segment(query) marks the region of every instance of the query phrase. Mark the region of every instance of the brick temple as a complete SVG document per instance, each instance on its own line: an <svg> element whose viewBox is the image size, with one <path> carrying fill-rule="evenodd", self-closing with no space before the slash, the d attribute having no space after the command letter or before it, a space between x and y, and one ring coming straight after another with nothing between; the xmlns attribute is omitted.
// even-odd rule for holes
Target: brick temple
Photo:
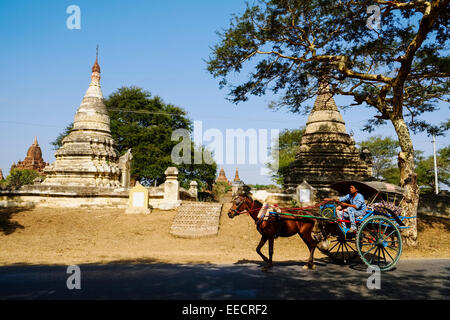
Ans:
<svg viewBox="0 0 450 320"><path fill-rule="evenodd" d="M222 167L219 173L219 175L216 181L216 183L219 182L223 182L229 185L231 185L231 183L227 178L225 172L223 168Z"/></svg>
<svg viewBox="0 0 450 320"><path fill-rule="evenodd" d="M16 164L14 163L11 167L11 169L26 169L35 170L39 172L39 173L43 173L44 168L49 164L43 161L42 152L37 140L36 136L33 143L29 148L26 156L24 160L20 161Z"/></svg>

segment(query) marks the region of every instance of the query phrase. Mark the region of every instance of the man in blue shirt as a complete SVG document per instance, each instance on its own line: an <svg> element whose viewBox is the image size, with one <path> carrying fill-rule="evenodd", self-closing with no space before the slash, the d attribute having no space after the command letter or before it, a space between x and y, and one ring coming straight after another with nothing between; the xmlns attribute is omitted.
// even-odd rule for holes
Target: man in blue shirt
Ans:
<svg viewBox="0 0 450 320"><path fill-rule="evenodd" d="M339 206L336 208L337 210L338 219L343 220L343 218L349 218L351 224L349 232L356 232L357 228L356 227L355 217L357 217L365 214L366 206L364 198L362 194L358 193L358 191L354 185L350 185L350 193L343 197L340 197L338 202ZM332 200L330 199L324 199L327 200Z"/></svg>

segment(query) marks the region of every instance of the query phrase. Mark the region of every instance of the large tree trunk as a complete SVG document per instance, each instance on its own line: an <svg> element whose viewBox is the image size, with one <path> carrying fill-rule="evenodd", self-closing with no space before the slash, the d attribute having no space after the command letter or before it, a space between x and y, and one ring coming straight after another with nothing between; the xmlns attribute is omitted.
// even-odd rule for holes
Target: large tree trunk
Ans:
<svg viewBox="0 0 450 320"><path fill-rule="evenodd" d="M392 121L398 136L401 149L401 151L398 156L398 164L400 171L400 185L405 189L404 198L402 202L402 215L411 217L412 216L417 216L417 211L419 199L419 189L417 183L417 176L415 172L414 157L414 150L410 134L407 126L403 118L400 116ZM417 246L417 219L405 219L405 225L409 227L408 229L403 229L402 232L403 237L407 246Z"/></svg>

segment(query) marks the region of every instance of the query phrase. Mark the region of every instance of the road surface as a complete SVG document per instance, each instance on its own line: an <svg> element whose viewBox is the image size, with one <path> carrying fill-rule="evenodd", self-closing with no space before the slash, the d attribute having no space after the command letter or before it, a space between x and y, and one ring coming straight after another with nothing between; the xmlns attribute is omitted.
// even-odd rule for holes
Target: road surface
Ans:
<svg viewBox="0 0 450 320"><path fill-rule="evenodd" d="M23 299L30 300L116 299L187 300L270 300L363 299L367 300L382 299L423 299L427 300L450 299L450 259L430 260L401 260L393 271L382 273L379 282L369 281L375 289L369 289L367 285L370 276L365 265L358 263L351 265L337 265L326 259L317 260L316 271L303 270L304 263L295 261L278 263L268 272L263 272L259 261L243 261L230 265L198 264L168 264L157 262L150 262L143 264L115 263L100 265L80 265L79 277L74 273L67 273L68 266L12 266L0 267L0 299L5 300ZM72 287L79 282L80 289L68 289L67 282Z"/></svg>

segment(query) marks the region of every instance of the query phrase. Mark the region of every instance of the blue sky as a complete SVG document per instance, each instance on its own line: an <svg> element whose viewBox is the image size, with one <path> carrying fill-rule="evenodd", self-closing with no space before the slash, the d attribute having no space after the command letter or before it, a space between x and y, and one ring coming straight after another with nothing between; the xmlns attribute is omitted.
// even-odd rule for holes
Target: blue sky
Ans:
<svg viewBox="0 0 450 320"><path fill-rule="evenodd" d="M227 91L219 89L218 82L206 70L205 60L210 56L210 47L219 41L216 32L228 26L232 13L242 13L246 4L241 0L213 1L200 0L188 1L110 1L103 0L39 1L12 1L0 0L0 38L2 46L0 58L0 167L6 175L12 163L24 159L27 150L36 135L46 162L54 162L54 151L50 144L72 119L90 82L90 70L95 58L95 46L100 45L99 61L102 71L102 88L105 98L119 87L134 85L145 89L171 103L187 110L191 119L203 121L203 131L214 127L225 133L226 129L272 129L297 128L304 125L307 117L268 110L267 106L272 97L253 98L236 106L225 99ZM366 120L374 113L368 109L348 109L342 112L348 131L352 130L356 141L367 139L371 134L361 131ZM260 174L260 165L232 165L223 165L229 179L233 178L235 168L239 167L241 178L248 183L271 183L270 178ZM67 15L66 8L73 4L81 8L81 30L69 30L66 26ZM424 134L413 136L414 147L424 151L426 156L432 154L431 139ZM434 123L439 123L448 117L448 106L442 105L440 111L424 118ZM389 123L372 134L396 137ZM353 103L346 97L335 97L338 106ZM437 148L447 145L445 137L437 137Z"/></svg>

